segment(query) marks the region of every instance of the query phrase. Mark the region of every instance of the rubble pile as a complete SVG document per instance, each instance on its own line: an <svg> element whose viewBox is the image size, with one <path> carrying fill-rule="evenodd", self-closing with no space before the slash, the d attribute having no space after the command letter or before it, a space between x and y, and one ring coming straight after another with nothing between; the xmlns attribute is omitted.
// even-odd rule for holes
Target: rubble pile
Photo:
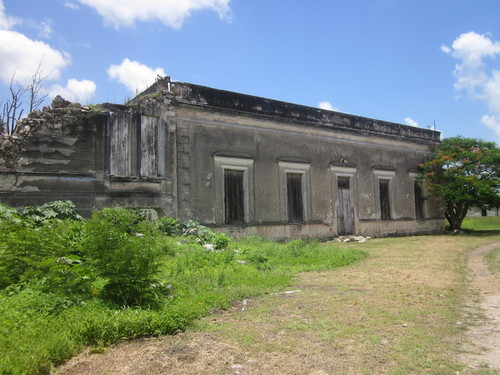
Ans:
<svg viewBox="0 0 500 375"><path fill-rule="evenodd" d="M0 134L0 170L14 170L24 146L26 138L35 131L40 135L47 134L53 134L53 131L60 129L66 124L72 123L77 120L90 114L101 113L107 113L107 110L98 106L87 106L76 103L72 103L64 99L58 95L54 99L50 107L46 106L41 110L32 111L29 115L18 122L14 134Z"/></svg>
<svg viewBox="0 0 500 375"><path fill-rule="evenodd" d="M340 236L335 239L338 242L346 243L347 242L357 242L362 243L367 242L367 240L371 239L371 237L357 236Z"/></svg>

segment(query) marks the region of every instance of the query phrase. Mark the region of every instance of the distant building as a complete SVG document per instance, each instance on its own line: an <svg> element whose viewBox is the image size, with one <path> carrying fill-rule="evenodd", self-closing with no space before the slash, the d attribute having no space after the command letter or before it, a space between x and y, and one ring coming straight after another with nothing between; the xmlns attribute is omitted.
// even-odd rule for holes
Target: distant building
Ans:
<svg viewBox="0 0 500 375"><path fill-rule="evenodd" d="M467 214L467 216L471 217L490 216L500 216L499 213L500 209L498 208L486 209L482 209L477 207L473 207L471 208L470 208Z"/></svg>
<svg viewBox="0 0 500 375"><path fill-rule="evenodd" d="M152 208L164 215L196 220L234 235L260 235L268 238L325 237L351 234L379 236L431 233L445 230L441 200L427 196L418 179L418 165L431 156L430 146L439 143L439 132L210 88L187 83L171 82L167 77L160 80L125 106L106 104L91 108L56 100L52 107L33 114L21 122L17 140L4 136L0 149L0 201L16 208L58 199L72 199L83 214L89 214L92 209L109 206Z"/></svg>

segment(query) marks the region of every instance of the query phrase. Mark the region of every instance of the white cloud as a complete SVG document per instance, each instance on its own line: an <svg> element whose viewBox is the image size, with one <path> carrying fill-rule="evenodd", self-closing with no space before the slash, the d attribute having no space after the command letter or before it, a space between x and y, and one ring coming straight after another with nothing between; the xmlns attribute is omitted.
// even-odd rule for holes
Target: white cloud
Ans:
<svg viewBox="0 0 500 375"><path fill-rule="evenodd" d="M487 36L475 33L476 32L468 32L460 35L452 44L451 48L444 46L443 45L442 50L456 58L462 60L462 64L470 67L475 66L479 66L483 64L483 58L487 56L493 56L498 53L500 53L500 42L496 42L492 40Z"/></svg>
<svg viewBox="0 0 500 375"><path fill-rule="evenodd" d="M484 115L481 120L485 125L494 131L500 141L500 71L492 68L488 66L486 58L494 59L496 55L500 55L500 42L494 40L488 35L483 35L472 32L468 32L460 35L453 43L451 47L446 46L442 46L441 50L459 60L459 62L455 67L453 74L456 80L454 86L457 91L466 91L470 98L483 101L492 113L489 115Z"/></svg>
<svg viewBox="0 0 500 375"><path fill-rule="evenodd" d="M19 23L19 19L5 15L5 8L3 2L3 0L0 0L0 29L7 30L9 29L16 24Z"/></svg>
<svg viewBox="0 0 500 375"><path fill-rule="evenodd" d="M466 90L471 97L480 98L482 94L481 90L481 86L485 84L489 79L487 72L485 70L484 57L493 57L500 52L500 42L496 42L492 40L487 36L472 32L468 32L460 35L453 43L451 47L442 46L441 50L459 60L461 62L455 66L454 77L456 78L455 87L458 91L462 90Z"/></svg>
<svg viewBox="0 0 500 375"><path fill-rule="evenodd" d="M89 103L93 97L96 90L96 86L95 82L88 80L84 80L68 79L66 86L57 85L53 85L49 90L49 95L52 97L59 95L65 99L74 102Z"/></svg>
<svg viewBox="0 0 500 375"><path fill-rule="evenodd" d="M78 10L79 8L80 7L76 4L71 2L67 2L63 5L67 8L74 10Z"/></svg>
<svg viewBox="0 0 500 375"><path fill-rule="evenodd" d="M117 29L124 27L129 27L134 26L136 22L151 21L159 21L167 25L176 29L180 28L186 18L190 16L191 12L205 9L212 10L218 13L219 17L223 19L230 19L230 12L229 3L231 0L128 0L76 0L81 3L89 6L95 9L104 19L106 23L111 25Z"/></svg>
<svg viewBox="0 0 500 375"><path fill-rule="evenodd" d="M444 53L449 54L452 52L451 48L445 45L443 45L442 44L441 49Z"/></svg>
<svg viewBox="0 0 500 375"><path fill-rule="evenodd" d="M38 25L39 31L38 36L42 38L48 39L50 38L53 31L51 26L52 22L51 20L44 20Z"/></svg>
<svg viewBox="0 0 500 375"><path fill-rule="evenodd" d="M500 143L500 115L492 116L484 115L481 119L482 123L495 132L496 137L499 142L497 143Z"/></svg>
<svg viewBox="0 0 500 375"><path fill-rule="evenodd" d="M413 119L409 117L406 117L404 120L404 121L407 125L415 127L419 127L419 123Z"/></svg>
<svg viewBox="0 0 500 375"><path fill-rule="evenodd" d="M144 64L142 64L136 61L132 61L127 58L125 58L120 65L111 65L107 70L109 77L118 81L127 87L128 90L133 94L137 94L153 84L158 75L162 77L166 75L162 68L157 68L153 69Z"/></svg>
<svg viewBox="0 0 500 375"><path fill-rule="evenodd" d="M338 108L333 106L329 101L323 101L318 103L318 107L321 109L333 111L339 111L339 109Z"/></svg>
<svg viewBox="0 0 500 375"><path fill-rule="evenodd" d="M36 70L39 63L42 62L45 66L45 71L50 73L49 79L59 79L62 69L69 65L70 61L69 55L63 52L54 49L46 43L29 39L24 35L15 31L5 30L0 30L0 67L0 80L8 84L15 72L15 80L22 84L28 81Z"/></svg>
<svg viewBox="0 0 500 375"><path fill-rule="evenodd" d="M493 70L491 75L487 81L484 85L484 96L491 111L493 111L500 114L500 70Z"/></svg>

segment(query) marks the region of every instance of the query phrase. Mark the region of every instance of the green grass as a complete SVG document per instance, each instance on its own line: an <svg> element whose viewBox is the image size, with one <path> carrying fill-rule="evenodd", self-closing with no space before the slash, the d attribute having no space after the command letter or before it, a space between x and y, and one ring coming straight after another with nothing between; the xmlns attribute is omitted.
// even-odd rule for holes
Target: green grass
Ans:
<svg viewBox="0 0 500 375"><path fill-rule="evenodd" d="M466 230L477 231L500 231L500 216L489 216L485 217L466 217L463 222L462 229Z"/></svg>
<svg viewBox="0 0 500 375"><path fill-rule="evenodd" d="M251 238L231 242L226 250L214 252L208 251L200 245L191 243L178 245L180 238L158 235L156 239L164 252L161 261L160 283L168 286L169 294L157 308L121 308L99 300L98 283L94 283L96 295L76 302L48 289L40 290L26 283L0 291L0 374L49 374L52 368L70 358L87 346L99 349L122 340L128 340L140 337L165 335L184 330L198 318L215 310L227 308L236 300L281 290L292 282L294 275L302 271L325 269L347 265L366 256L366 252L337 245L326 248L316 242L298 241L282 244Z"/></svg>

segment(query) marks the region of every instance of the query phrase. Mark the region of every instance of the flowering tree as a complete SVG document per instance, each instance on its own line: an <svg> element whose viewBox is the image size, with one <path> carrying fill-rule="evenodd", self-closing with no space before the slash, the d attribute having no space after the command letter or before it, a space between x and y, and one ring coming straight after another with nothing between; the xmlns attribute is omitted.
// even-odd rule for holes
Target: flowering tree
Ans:
<svg viewBox="0 0 500 375"><path fill-rule="evenodd" d="M445 216L450 225L450 229L460 231L463 220L471 206L476 206L482 208L500 207L500 149L492 142L487 142L480 139L458 137L447 138L440 144L435 147L435 157L420 165L422 177L426 184L429 194L443 197L445 205Z"/></svg>

